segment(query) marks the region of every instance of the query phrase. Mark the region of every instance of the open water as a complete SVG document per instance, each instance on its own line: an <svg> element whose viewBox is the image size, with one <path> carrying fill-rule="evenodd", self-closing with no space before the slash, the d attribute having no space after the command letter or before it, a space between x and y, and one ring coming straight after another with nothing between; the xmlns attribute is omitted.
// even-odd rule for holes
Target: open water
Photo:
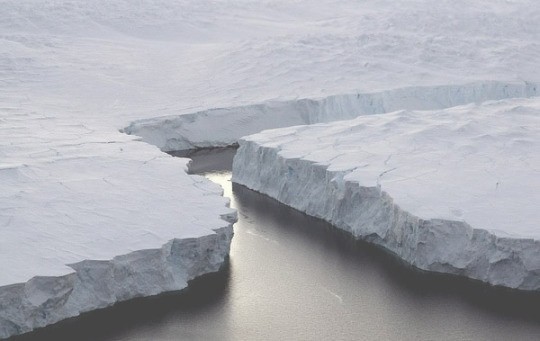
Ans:
<svg viewBox="0 0 540 341"><path fill-rule="evenodd" d="M258 193L230 182L230 168L235 149L201 151L189 156L194 159L190 171L204 175L223 186L226 195L232 198L232 204L239 212L228 265L219 273L210 275L197 281L185 292L129 301L48 327L14 340L103 340L107 341L178 340L540 340L540 295L523 293L491 287L477 282L445 275L428 274L412 269L382 250L362 242L358 242L324 222L307 216Z"/></svg>

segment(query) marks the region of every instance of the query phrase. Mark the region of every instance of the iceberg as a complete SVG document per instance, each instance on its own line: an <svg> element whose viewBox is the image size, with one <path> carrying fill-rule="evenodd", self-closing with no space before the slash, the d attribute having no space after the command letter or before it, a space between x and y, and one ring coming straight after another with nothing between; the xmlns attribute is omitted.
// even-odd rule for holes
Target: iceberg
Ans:
<svg viewBox="0 0 540 341"><path fill-rule="evenodd" d="M268 130L240 139L240 146L234 160L232 180L308 214L325 220L358 238L379 245L418 269L464 276L494 285L533 291L540 291L540 213L537 206L540 201L540 99L514 99L433 111L399 111L381 115L363 116L352 120Z"/></svg>

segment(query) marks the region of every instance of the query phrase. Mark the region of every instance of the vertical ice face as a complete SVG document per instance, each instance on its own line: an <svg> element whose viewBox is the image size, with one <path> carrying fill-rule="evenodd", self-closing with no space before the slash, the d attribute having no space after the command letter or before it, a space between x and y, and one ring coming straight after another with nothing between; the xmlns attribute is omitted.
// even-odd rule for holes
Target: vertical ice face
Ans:
<svg viewBox="0 0 540 341"><path fill-rule="evenodd" d="M439 111L401 111L389 114L361 117L354 120L270 130L241 139L233 168L233 181L265 194L306 213L323 219L361 239L380 245L419 269L465 276L492 284L527 290L540 290L540 230L537 206L540 190L538 179L540 140L540 101L535 100L512 100L460 107Z"/></svg>
<svg viewBox="0 0 540 341"><path fill-rule="evenodd" d="M108 260L86 260L70 265L72 272L62 276L42 276L34 277L25 283L21 283L0 287L0 337L3 338L23 333L93 310L110 306L118 302L138 297L152 296L165 292L181 290L186 288L190 280L207 273L218 271L227 257L232 236L232 223L212 233L196 238L174 239L159 248L136 251ZM40 273L46 273L46 269L42 269Z"/></svg>

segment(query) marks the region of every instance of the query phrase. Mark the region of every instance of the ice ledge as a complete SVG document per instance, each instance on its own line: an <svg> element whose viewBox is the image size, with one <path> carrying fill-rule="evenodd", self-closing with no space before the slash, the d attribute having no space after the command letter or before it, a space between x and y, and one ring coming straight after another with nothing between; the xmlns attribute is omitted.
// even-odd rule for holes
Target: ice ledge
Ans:
<svg viewBox="0 0 540 341"><path fill-rule="evenodd" d="M535 173L539 163L534 151L539 141L534 129L537 125L525 123L523 116L538 120L538 103L510 101L506 103L488 105L486 122L477 113L483 108L465 107L446 112L453 121L458 116L475 124L463 125L461 120L455 120L458 127L455 131L448 121L438 121L441 115L421 113L416 115L455 133L449 136L468 136L485 139L477 144L478 150L468 148L465 140L444 140L444 144L422 142L412 147L417 148L424 143L427 148L443 149L443 159L450 157L446 165L439 164L438 175L450 164L469 172L479 171L478 177L488 178L492 157L482 146L491 145L494 150L500 150L499 143L506 146L509 153L528 145L530 154L515 155L527 165L530 177L521 178L521 186L509 192L509 197L494 198L509 204L503 213L510 216L519 211L520 202L512 204L513 192L525 197L523 201L532 201L525 208L524 226L509 225L503 232L479 228L480 222L470 225L466 220L453 218L441 211L434 213L428 208L444 206L455 193L476 189L464 187L464 183L477 177L468 173L453 187L432 187L433 183L444 184L444 178L424 176L426 186L411 179L412 187L406 187L407 178L400 174L387 173L388 180L380 176L384 171L397 167L419 171L415 178L421 177L425 170L420 160L424 157L431 164L430 155L419 151L418 157L404 151L408 145L404 140L397 142L392 137L417 139L428 132L433 142L443 133L434 134L428 127L414 131L407 127L408 136L398 128L404 122L414 123L415 113L400 113L360 118L352 121L270 130L241 139L233 167L233 181L274 198L283 203L308 214L325 220L361 239L380 245L412 265L423 270L454 274L505 287L535 291L540 290L540 240L535 237L539 232L534 208L539 184ZM451 151L454 146L465 155L481 157L487 169L470 168L464 163L452 158L452 153L444 149L445 144ZM415 194L401 189L415 187L420 191L427 187L429 196L408 201L407 194ZM402 150L402 158L389 158L394 147ZM479 133L474 128L485 129L496 131L492 135ZM471 217L481 217L488 221L493 217L471 212ZM483 209L464 199L462 205ZM498 124L493 117L504 119L507 126ZM504 164L514 161L506 158L504 154L499 161ZM525 225L536 226L536 230L528 230ZM378 138L365 132L375 132ZM506 139L494 143L501 136ZM425 209L414 207L419 203ZM520 129L524 134L515 134ZM415 167L406 168L408 163Z"/></svg>
<svg viewBox="0 0 540 341"><path fill-rule="evenodd" d="M232 236L232 224L236 219L236 212L231 208L220 187L201 176L186 174L188 159L175 158L161 152L156 148L110 128L103 129L55 117L50 117L20 108L11 110L0 108L1 123L0 128L0 232L0 338L27 332L88 311L109 306L119 301L185 288L189 280L207 273L217 271L226 259Z"/></svg>
<svg viewBox="0 0 540 341"><path fill-rule="evenodd" d="M198 238L174 239L157 249L139 250L126 255L118 256L109 261L100 261L86 260L69 266L76 271L68 275L56 277L35 277L25 283L16 284L0 288L0 339L28 332L34 329L52 324L67 318L76 316L84 312L107 307L115 303L137 297L151 296L168 291L182 290L187 287L188 281L207 273L218 271L227 257L233 232L232 221L227 226L216 230L215 234L207 235Z"/></svg>
<svg viewBox="0 0 540 341"><path fill-rule="evenodd" d="M183 115L160 117L135 121L122 130L129 134L139 136L142 140L158 147L164 151L171 151L210 147L225 147L236 143L240 137L256 133L266 129L279 128L298 125L319 123L350 119L360 116L384 113L405 109L410 110L427 110L442 109L465 104L512 98L526 98L540 95L540 84L533 82L478 81L473 83L457 85L423 86L408 87L371 93L357 93L331 96L319 99L297 99L286 101L276 101L238 107L219 108Z"/></svg>

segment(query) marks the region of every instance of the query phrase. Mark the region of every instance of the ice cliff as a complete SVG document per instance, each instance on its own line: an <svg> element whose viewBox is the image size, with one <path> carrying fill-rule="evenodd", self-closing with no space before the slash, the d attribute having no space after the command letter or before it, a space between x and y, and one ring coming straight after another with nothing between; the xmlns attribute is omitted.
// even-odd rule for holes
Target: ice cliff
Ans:
<svg viewBox="0 0 540 341"><path fill-rule="evenodd" d="M233 166L233 181L265 194L308 214L325 220L359 238L381 246L419 269L465 276L492 284L526 290L540 290L540 214L538 210L540 199L540 137L540 101L522 99L471 105L436 111L400 111L383 115L363 116L354 120L270 130L242 138Z"/></svg>
<svg viewBox="0 0 540 341"><path fill-rule="evenodd" d="M255 133L265 129L286 127L295 125L321 123L354 118L358 116L385 113L401 109L417 110L442 109L469 103L479 103L484 101L520 97L531 97L540 95L540 84L532 82L507 82L485 81L459 85L449 85L425 87L410 87L373 93L362 93L343 95L334 95L319 99L300 99L285 101L276 101L238 107L214 109L189 114L146 119L133 122L122 131L139 136L145 141L154 145L165 151L181 150L205 147L228 146L236 143L240 137Z"/></svg>
<svg viewBox="0 0 540 341"><path fill-rule="evenodd" d="M232 225L236 218L235 211L229 207L220 187L199 176L186 174L188 159L173 158L154 147L112 130L80 124L19 109L0 108L1 117L0 134L0 228L2 232L0 245L0 338L27 332L94 309L103 308L122 300L186 288L188 281L201 275L219 270L227 256L232 236Z"/></svg>

